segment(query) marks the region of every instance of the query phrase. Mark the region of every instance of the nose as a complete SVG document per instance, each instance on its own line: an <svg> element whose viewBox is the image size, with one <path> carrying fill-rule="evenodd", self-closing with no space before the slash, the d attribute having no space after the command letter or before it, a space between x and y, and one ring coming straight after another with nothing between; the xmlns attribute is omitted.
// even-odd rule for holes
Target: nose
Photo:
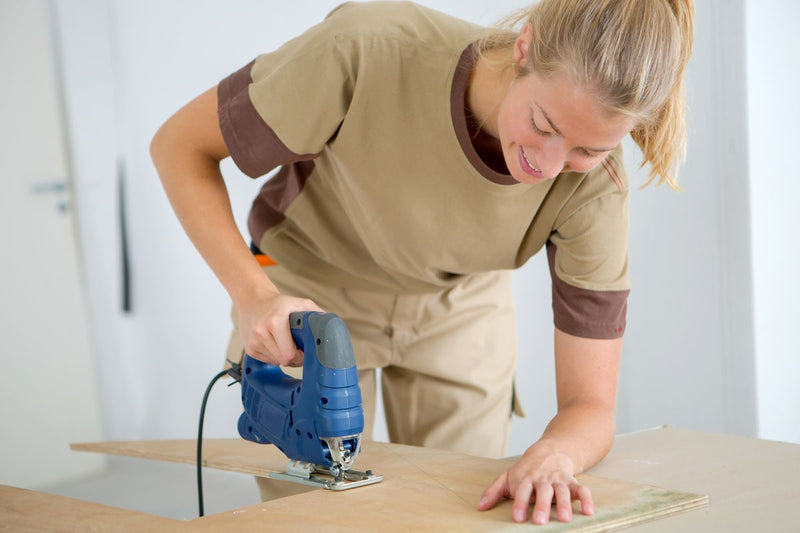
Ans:
<svg viewBox="0 0 800 533"><path fill-rule="evenodd" d="M543 173L544 178L548 180L554 179L561 173L563 169L563 165L552 165L541 169Z"/></svg>
<svg viewBox="0 0 800 533"><path fill-rule="evenodd" d="M554 141L546 144L536 155L537 162L542 173L545 179L553 179L559 175L564 169L566 165L566 151Z"/></svg>

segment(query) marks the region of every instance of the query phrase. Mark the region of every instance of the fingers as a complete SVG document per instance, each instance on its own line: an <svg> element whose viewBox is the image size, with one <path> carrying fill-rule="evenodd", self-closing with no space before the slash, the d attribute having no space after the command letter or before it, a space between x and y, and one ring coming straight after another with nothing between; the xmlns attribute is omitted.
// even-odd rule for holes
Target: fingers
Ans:
<svg viewBox="0 0 800 533"><path fill-rule="evenodd" d="M559 521L564 522L569 522L572 518L572 509L571 502L572 500L570 488L566 485L562 483L554 484L555 499L556 501L556 515Z"/></svg>
<svg viewBox="0 0 800 533"><path fill-rule="evenodd" d="M532 494L534 489L532 483L521 483L514 495L514 504L512 508L512 517L517 522L525 522L527 519L527 515ZM548 515L549 513L549 502L548 504Z"/></svg>
<svg viewBox="0 0 800 533"><path fill-rule="evenodd" d="M285 366L297 366L302 365L302 352L299 351L292 337L288 316L277 316L272 318L269 330L269 334L273 340L275 348L272 353L277 359L279 364Z"/></svg>
<svg viewBox="0 0 800 533"><path fill-rule="evenodd" d="M594 512L594 506L590 490L586 487L577 483L567 485L563 483L543 483L536 485L533 491L534 503L531 519L535 524L541 525L549 523L552 505L555 500L556 515L559 522L569 522L573 519L572 500L580 500L583 515L591 516ZM527 504L532 494L526 490L518 492L518 496L522 498L522 502L516 499L512 512L515 521L520 522L525 521L526 517Z"/></svg>
<svg viewBox="0 0 800 533"><path fill-rule="evenodd" d="M547 524L551 519L551 514L554 510L554 518L561 522L570 522L573 518L573 500L579 500L583 514L588 516L594 514L594 503L589 489L581 484L574 476L574 466L571 458L563 453L554 453L545 446L542 453L535 443L523 456L520 460L494 481L484 492L478 506L479 511L493 508L502 498L513 498L512 515L514 521L520 523L530 520L537 525Z"/></svg>
<svg viewBox="0 0 800 533"><path fill-rule="evenodd" d="M574 483L569 486L573 498L580 501L582 513L587 516L590 516L594 514L594 503L592 498L590 489L589 488L578 483Z"/></svg>
<svg viewBox="0 0 800 533"><path fill-rule="evenodd" d="M303 353L296 345L292 336L289 324L289 313L296 311L316 311L325 312L311 300L294 298L278 295L273 299L263 302L264 306L253 310L244 309L239 311L239 328L245 342L245 352L257 359L274 365L285 366L301 366L303 362Z"/></svg>
<svg viewBox="0 0 800 533"><path fill-rule="evenodd" d="M484 511L492 508L502 499L511 495L508 489L508 472L506 471L493 482L483 493L478 505L479 510Z"/></svg>
<svg viewBox="0 0 800 533"><path fill-rule="evenodd" d="M528 513L532 502L533 506L530 518L534 524L541 525L547 524L550 520L552 506L555 501L556 517L561 522L569 522L573 519L572 500L578 500L581 505L581 512L588 517L594 513L594 505L589 488L577 482L567 483L551 483L547 482L534 485L529 482L523 482L516 487L513 496L512 516L514 521L520 523L528 521ZM484 492L478 505L478 510L485 511L492 508L502 499L512 497L508 484L508 473L506 472L495 480Z"/></svg>
<svg viewBox="0 0 800 533"><path fill-rule="evenodd" d="M278 330L268 331L264 337L260 337L261 342L258 342L258 337L253 343L246 346L245 350L250 356L267 363L279 366L297 367L303 365L303 351L299 350L295 344L288 327L285 332Z"/></svg>
<svg viewBox="0 0 800 533"><path fill-rule="evenodd" d="M245 350L250 356L265 362L275 365L288 366L297 359L297 347L292 339L288 323L288 319L280 321L275 317L269 317L258 322L251 329L248 341L245 345Z"/></svg>
<svg viewBox="0 0 800 533"><path fill-rule="evenodd" d="M549 521L551 505L555 499L556 517L561 522L569 522L573 519L572 500L580 501L582 513L587 516L594 515L594 506L590 489L574 481L568 485L563 483L543 484L536 487L535 496L536 500L533 511L532 521L537 524L545 524Z"/></svg>
<svg viewBox="0 0 800 533"><path fill-rule="evenodd" d="M298 367L303 366L304 358L304 352L300 350L295 350L295 354L291 360L284 364L284 366L293 367Z"/></svg>
<svg viewBox="0 0 800 533"><path fill-rule="evenodd" d="M542 525L548 523L550 516L550 510L554 495L554 489L552 484L548 483L543 483L536 486L535 501L532 514L532 520L535 524Z"/></svg>

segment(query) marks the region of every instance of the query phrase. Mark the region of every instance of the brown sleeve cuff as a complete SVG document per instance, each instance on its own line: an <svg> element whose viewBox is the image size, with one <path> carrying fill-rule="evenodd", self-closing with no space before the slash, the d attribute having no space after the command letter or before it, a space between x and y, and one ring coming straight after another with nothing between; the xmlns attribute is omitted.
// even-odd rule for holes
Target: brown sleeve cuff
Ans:
<svg viewBox="0 0 800 533"><path fill-rule="evenodd" d="M580 337L600 339L612 339L622 337L625 333L628 290L606 291L597 291L578 288L568 284L560 279L555 272L556 245L548 240L547 247L548 260L552 282L552 302L555 326L566 333Z"/></svg>
<svg viewBox="0 0 800 533"><path fill-rule="evenodd" d="M224 79L218 84L218 114L221 131L229 153L240 170L249 177L257 178L284 164L313 158L314 154L297 154L288 149L273 130L264 120L253 105L249 96L249 86L252 82L251 71L255 60Z"/></svg>

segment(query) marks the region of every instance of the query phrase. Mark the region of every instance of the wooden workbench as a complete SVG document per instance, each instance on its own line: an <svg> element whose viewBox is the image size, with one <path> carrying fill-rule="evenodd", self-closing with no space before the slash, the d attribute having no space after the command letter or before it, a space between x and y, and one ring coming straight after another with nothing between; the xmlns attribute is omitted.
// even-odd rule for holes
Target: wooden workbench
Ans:
<svg viewBox="0 0 800 533"><path fill-rule="evenodd" d="M800 486L797 481L800 476L800 445L744 437L668 428L661 428L617 437L614 447L607 458L591 470L591 474L709 495L709 504L706 508L682 515L675 515L666 520L640 525L633 529L638 533L664 533L687 532L698 533L741 532L800 533Z"/></svg>
<svg viewBox="0 0 800 533"><path fill-rule="evenodd" d="M511 460L492 460L433 450L381 443L367 443L357 466L374 469L387 477L378 485L339 492L318 490L189 521L181 521L10 487L0 487L0 530L5 525L13 530L106 531L214 531L229 528L236 531L317 531L508 531L525 530L548 531L605 531L634 526L635 531L799 531L794 509L800 500L800 489L793 484L800 465L800 446L668 428L664 428L618 437L610 455L581 479L593 490L597 511L595 517L576 516L571 524L554 523L545 527L514 524L510 519L510 501L487 513L475 511L475 504L484 487L510 464ZM204 461L207 466L257 474L282 467L285 459L271 448L237 440L210 440L205 443ZM103 443L89 446L105 452L192 464L194 457L193 441L151 441L135 443Z"/></svg>

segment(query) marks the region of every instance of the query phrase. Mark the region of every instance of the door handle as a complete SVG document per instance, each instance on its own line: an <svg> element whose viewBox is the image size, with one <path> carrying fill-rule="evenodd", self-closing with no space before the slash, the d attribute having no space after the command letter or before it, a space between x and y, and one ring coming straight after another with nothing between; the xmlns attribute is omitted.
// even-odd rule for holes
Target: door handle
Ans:
<svg viewBox="0 0 800 533"><path fill-rule="evenodd" d="M52 181L39 182L32 185L31 189L31 193L38 196L47 195L57 195L57 211L63 214L67 212L69 208L67 195L69 192L69 186L66 180L57 178Z"/></svg>

